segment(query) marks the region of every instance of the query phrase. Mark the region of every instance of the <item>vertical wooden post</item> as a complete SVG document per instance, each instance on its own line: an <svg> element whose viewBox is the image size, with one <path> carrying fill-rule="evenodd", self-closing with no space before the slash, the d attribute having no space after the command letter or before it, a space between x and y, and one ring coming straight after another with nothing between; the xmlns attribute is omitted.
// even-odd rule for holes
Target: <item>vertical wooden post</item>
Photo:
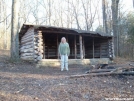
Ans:
<svg viewBox="0 0 134 101"><path fill-rule="evenodd" d="M102 49L101 42L100 44L100 59L102 55L101 56L102 51L101 53Z"/></svg>
<svg viewBox="0 0 134 101"><path fill-rule="evenodd" d="M45 36L44 34L43 40L44 44L43 45L43 52L44 56L43 56L45 60Z"/></svg>
<svg viewBox="0 0 134 101"><path fill-rule="evenodd" d="M66 40L68 43L68 34L66 34Z"/></svg>
<svg viewBox="0 0 134 101"><path fill-rule="evenodd" d="M57 36L57 58L59 59L58 47L59 46L58 39L58 33Z"/></svg>
<svg viewBox="0 0 134 101"><path fill-rule="evenodd" d="M83 59L83 55L82 42L82 37L83 36L79 35L79 39L80 47L80 59Z"/></svg>
<svg viewBox="0 0 134 101"><path fill-rule="evenodd" d="M84 39L84 35L83 37L83 57L85 60L85 46Z"/></svg>
<svg viewBox="0 0 134 101"><path fill-rule="evenodd" d="M94 36L93 38L93 59L94 57Z"/></svg>
<svg viewBox="0 0 134 101"><path fill-rule="evenodd" d="M74 37L74 56L75 54L74 58L76 59L77 54L77 50L76 41L76 34Z"/></svg>
<svg viewBox="0 0 134 101"><path fill-rule="evenodd" d="M48 60L49 58L49 46L48 44L47 54Z"/></svg>

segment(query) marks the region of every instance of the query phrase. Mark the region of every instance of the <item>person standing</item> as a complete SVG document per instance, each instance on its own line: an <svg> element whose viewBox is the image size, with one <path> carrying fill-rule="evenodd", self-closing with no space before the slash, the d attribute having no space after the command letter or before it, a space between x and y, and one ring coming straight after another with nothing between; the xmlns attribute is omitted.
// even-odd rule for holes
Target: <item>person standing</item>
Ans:
<svg viewBox="0 0 134 101"><path fill-rule="evenodd" d="M63 37L62 36L61 41L59 45L58 50L61 60L61 71L65 70L64 69L64 66L67 71L69 70L68 67L68 57L70 54L70 49L69 45L66 41L66 39L67 38Z"/></svg>

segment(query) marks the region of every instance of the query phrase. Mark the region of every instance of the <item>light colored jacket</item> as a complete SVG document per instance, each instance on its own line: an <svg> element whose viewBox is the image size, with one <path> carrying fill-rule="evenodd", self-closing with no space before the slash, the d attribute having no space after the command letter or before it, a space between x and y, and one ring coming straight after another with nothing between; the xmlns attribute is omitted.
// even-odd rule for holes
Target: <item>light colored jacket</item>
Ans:
<svg viewBox="0 0 134 101"><path fill-rule="evenodd" d="M70 53L70 48L68 43L66 42L67 43L62 43L62 41L59 45L58 51L60 55L65 55L66 53L69 57Z"/></svg>

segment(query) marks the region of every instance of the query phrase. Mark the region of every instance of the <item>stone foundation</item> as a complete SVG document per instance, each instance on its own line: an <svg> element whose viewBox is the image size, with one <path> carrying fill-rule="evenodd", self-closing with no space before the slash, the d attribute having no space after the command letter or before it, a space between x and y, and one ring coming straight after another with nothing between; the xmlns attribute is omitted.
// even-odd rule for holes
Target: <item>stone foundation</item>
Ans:
<svg viewBox="0 0 134 101"><path fill-rule="evenodd" d="M103 64L108 64L112 61L109 60L109 58L100 58L96 59L69 59L69 65L75 65L73 64L78 65L88 65ZM38 62L36 67L51 67L60 66L60 60L58 59L42 59L42 60Z"/></svg>

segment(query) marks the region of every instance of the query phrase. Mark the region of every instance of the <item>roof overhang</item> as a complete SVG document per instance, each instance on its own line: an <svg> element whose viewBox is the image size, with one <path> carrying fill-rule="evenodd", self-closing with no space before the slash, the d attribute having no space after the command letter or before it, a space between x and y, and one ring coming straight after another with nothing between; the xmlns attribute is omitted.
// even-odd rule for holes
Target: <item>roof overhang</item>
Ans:
<svg viewBox="0 0 134 101"><path fill-rule="evenodd" d="M81 35L86 36L99 37L103 37L112 38L112 35L108 35L104 33L100 32L91 31L81 30L70 28L57 27L53 26L39 25L27 24L23 24L23 25L19 33L19 37L22 37L27 31L30 27L34 27L35 31L40 31L49 33L53 33L66 34Z"/></svg>

